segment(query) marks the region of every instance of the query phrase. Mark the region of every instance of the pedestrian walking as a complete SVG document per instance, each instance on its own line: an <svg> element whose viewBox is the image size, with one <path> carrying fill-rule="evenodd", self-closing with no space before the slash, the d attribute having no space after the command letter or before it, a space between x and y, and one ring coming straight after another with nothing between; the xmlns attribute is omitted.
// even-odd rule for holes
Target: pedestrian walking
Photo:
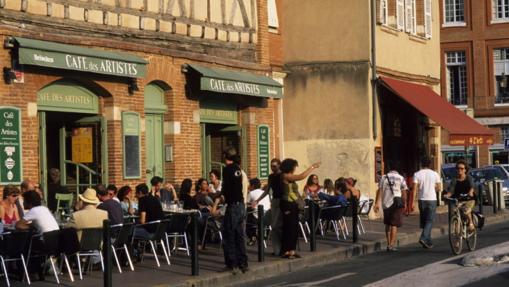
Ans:
<svg viewBox="0 0 509 287"><path fill-rule="evenodd" d="M246 253L245 238L245 224L246 214L245 201L243 193L243 173L240 166L240 157L234 148L228 148L224 153L224 157L226 165L223 169L223 176L221 192L227 205L223 221L223 247L225 263L225 267L222 271L229 271L236 275L240 270L244 273L248 271L248 258Z"/></svg>
<svg viewBox="0 0 509 287"><path fill-rule="evenodd" d="M390 162L388 165L390 171L380 179L379 186L376 195L374 210L377 214L379 211L380 204L382 205L387 243L387 252L398 251L395 246L397 239L397 228L402 227L402 220L404 204L406 197L407 185L404 178L396 170L396 169Z"/></svg>
<svg viewBox="0 0 509 287"><path fill-rule="evenodd" d="M252 204L253 209L271 192L272 196L271 203L271 237L273 252L274 256L281 256L281 245L282 223L282 215L280 207L280 201L283 195L281 173L280 168L281 162L279 158L275 158L271 160L271 169L272 173L269 175L268 182L264 189L264 193L256 200Z"/></svg>
<svg viewBox="0 0 509 287"><path fill-rule="evenodd" d="M422 231L419 242L424 248L428 249L433 248L433 245L431 235L432 226L436 211L437 203L437 192L439 192L441 187L441 179L439 174L430 168L431 161L427 158L423 158L421 162L421 170L420 170L414 174L412 193L412 197L415 198L418 190L418 204L420 215L420 227Z"/></svg>

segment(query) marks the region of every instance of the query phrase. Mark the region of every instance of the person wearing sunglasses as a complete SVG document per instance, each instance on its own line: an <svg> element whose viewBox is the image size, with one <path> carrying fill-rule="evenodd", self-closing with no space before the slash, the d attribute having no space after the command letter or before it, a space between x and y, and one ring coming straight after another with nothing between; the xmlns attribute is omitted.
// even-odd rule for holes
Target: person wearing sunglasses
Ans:
<svg viewBox="0 0 509 287"><path fill-rule="evenodd" d="M12 185L7 185L4 189L3 194L3 198L2 203L0 206L0 217L4 224L11 225L9 224L14 224L18 221L20 217L18 208L16 204L20 194L20 190L16 187Z"/></svg>
<svg viewBox="0 0 509 287"><path fill-rule="evenodd" d="M468 175L468 166L465 160L459 160L456 164L457 177L452 180L449 186L448 193L444 196L447 198L456 198L458 201L458 206L468 218L468 230L472 232L475 228L472 218L472 211L475 206L475 200L474 181L472 177Z"/></svg>

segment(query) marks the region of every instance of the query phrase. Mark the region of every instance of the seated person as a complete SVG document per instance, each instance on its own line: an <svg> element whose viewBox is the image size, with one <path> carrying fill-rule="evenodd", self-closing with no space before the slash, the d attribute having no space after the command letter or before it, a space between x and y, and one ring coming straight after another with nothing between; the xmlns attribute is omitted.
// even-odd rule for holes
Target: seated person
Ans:
<svg viewBox="0 0 509 287"><path fill-rule="evenodd" d="M164 215L161 203L156 197L149 194L149 189L147 185L143 183L136 186L135 190L139 203L139 208L140 224L145 224L150 222L164 219ZM135 232L135 237L141 239L147 239L150 235L156 231L157 225L155 224L148 225L136 227Z"/></svg>
<svg viewBox="0 0 509 287"><path fill-rule="evenodd" d="M258 178L254 178L249 180L248 206L248 212L246 224L246 234L249 240L247 244L250 246L254 245L257 239L257 232L258 213L253 204L265 192L261 187L261 183ZM270 222L271 214L270 216L271 203L269 197L265 197L257 203L263 205L264 213L264 221L267 226Z"/></svg>
<svg viewBox="0 0 509 287"><path fill-rule="evenodd" d="M193 189L193 182L191 179L187 178L182 181L180 191L180 198L184 203L183 209L188 210L193 209L198 210L199 208L196 198L197 194L195 189Z"/></svg>
<svg viewBox="0 0 509 287"><path fill-rule="evenodd" d="M168 182L167 181L159 191L159 195L158 197L161 202L166 203L178 202L178 197L175 189L171 183Z"/></svg>
<svg viewBox="0 0 509 287"><path fill-rule="evenodd" d="M15 224L20 218L20 213L18 209L18 205L16 203L18 200L20 193L19 189L13 185L8 185L4 187L2 204L0 204L0 218L4 224Z"/></svg>
<svg viewBox="0 0 509 287"><path fill-rule="evenodd" d="M210 192L209 185L206 179L202 178L200 178L197 182L196 187L196 191L197 195L196 200L200 210L205 212L210 211L211 207L213 206L215 197L217 197L217 193L216 196L212 197Z"/></svg>
<svg viewBox="0 0 509 287"><path fill-rule="evenodd" d="M361 195L359 190L355 187L357 181L355 179L351 178L345 178L341 177L335 182L339 184L340 190L340 192L345 196L347 200L350 200L352 196L359 200Z"/></svg>
<svg viewBox="0 0 509 287"><path fill-rule="evenodd" d="M49 178L47 186L47 200L48 208L53 212L55 212L57 208L57 201L55 197L56 194L67 194L69 193L68 189L64 186L61 185L60 180L60 170L56 168L50 168L48 175Z"/></svg>
<svg viewBox="0 0 509 287"><path fill-rule="evenodd" d="M108 214L106 211L95 208L100 202L96 195L96 191L91 188L87 188L83 193L79 195L79 201L77 205L79 211L73 212L69 221L65 226L69 228L74 228L78 230L78 238L81 239L81 229L92 228L102 228L104 220L108 219Z"/></svg>
<svg viewBox="0 0 509 287"><path fill-rule="evenodd" d="M110 220L112 225L123 224L123 213L121 205L119 202L112 198L109 192L104 190L100 190L96 192L101 203L97 206L98 209L106 211Z"/></svg>
<svg viewBox="0 0 509 287"><path fill-rule="evenodd" d="M113 184L109 184L106 188L108 193L110 197L110 198L120 203L120 201L117 196L118 195L118 191L117 187Z"/></svg>
<svg viewBox="0 0 509 287"><path fill-rule="evenodd" d="M41 205L42 200L37 192L33 190L29 190L22 194L24 207L28 211L20 221L16 222L16 228L21 230L28 229L32 226L36 229L38 233L43 233L52 231L59 230L58 224L49 209Z"/></svg>
<svg viewBox="0 0 509 287"><path fill-rule="evenodd" d="M138 213L138 204L130 186L127 185L120 188L117 195L121 205L124 214L127 215L134 215Z"/></svg>
<svg viewBox="0 0 509 287"><path fill-rule="evenodd" d="M324 191L322 187L320 186L318 176L315 174L311 174L308 178L306 184L304 188L304 191L306 195L309 199L317 199L318 197L318 193L322 193Z"/></svg>

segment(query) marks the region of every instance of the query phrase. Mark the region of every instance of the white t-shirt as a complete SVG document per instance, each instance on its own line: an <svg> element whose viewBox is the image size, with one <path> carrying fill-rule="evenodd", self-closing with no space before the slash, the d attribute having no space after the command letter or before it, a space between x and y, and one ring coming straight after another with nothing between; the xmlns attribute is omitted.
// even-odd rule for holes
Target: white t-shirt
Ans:
<svg viewBox="0 0 509 287"><path fill-rule="evenodd" d="M219 186L216 188L215 188L213 183L210 183L209 186L210 192L214 193L221 192L222 187L222 183L223 182L219 181Z"/></svg>
<svg viewBox="0 0 509 287"><path fill-rule="evenodd" d="M51 231L58 230L59 226L55 219L47 207L41 206L37 206L30 209L24 216L24 220L31 222L34 227L41 233L49 232Z"/></svg>
<svg viewBox="0 0 509 287"><path fill-rule="evenodd" d="M262 195L264 191L261 189L256 189L251 191L250 190L248 197L248 202L250 203L256 200ZM263 205L264 209L264 211L266 211L270 210L271 206L270 197L268 196L266 196L257 204L262 205Z"/></svg>
<svg viewBox="0 0 509 287"><path fill-rule="evenodd" d="M405 179L398 173L393 170L386 175L382 177L379 183L379 188L381 192L382 202L382 209L386 209L390 208L393 204L393 199L395 196L400 197L402 196L402 191L408 189ZM392 192L389 184L389 180L392 185Z"/></svg>
<svg viewBox="0 0 509 287"><path fill-rule="evenodd" d="M436 172L430 169L424 168L426 169L422 169L414 174L414 184L417 184L419 195L418 194L419 200L427 200L432 201L437 199L435 187L437 183L441 183L440 175Z"/></svg>

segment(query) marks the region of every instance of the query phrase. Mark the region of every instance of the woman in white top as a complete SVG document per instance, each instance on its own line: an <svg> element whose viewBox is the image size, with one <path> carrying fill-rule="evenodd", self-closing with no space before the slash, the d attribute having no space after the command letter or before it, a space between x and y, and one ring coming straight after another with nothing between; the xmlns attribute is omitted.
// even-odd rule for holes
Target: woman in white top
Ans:
<svg viewBox="0 0 509 287"><path fill-rule="evenodd" d="M217 193L221 192L221 184L222 184L219 171L218 171L214 169L209 173L210 184L209 185L209 189L211 193Z"/></svg>

